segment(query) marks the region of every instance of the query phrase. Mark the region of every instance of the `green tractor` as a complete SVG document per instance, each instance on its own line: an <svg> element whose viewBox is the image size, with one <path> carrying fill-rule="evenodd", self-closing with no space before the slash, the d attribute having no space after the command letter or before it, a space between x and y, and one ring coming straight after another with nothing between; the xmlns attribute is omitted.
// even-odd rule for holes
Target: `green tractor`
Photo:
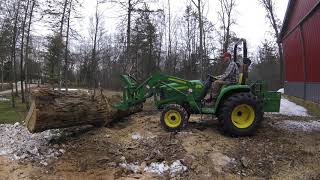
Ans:
<svg viewBox="0 0 320 180"><path fill-rule="evenodd" d="M155 106L161 111L160 123L167 131L178 131L183 129L187 124L191 114L200 114L215 115L218 119L221 126L221 130L226 134L232 136L248 136L254 134L262 120L265 112L279 112L280 107L281 93L267 91L265 83L259 81L249 85L245 83L248 76L248 68L251 62L247 55L247 45L246 40L242 39L234 46L234 61L237 61L237 53L238 45L243 44L243 55L242 72L238 83L225 86L221 89L220 93L214 105L209 107L205 105L204 100L210 89L215 77L209 75L205 81L197 80L186 80L176 77L156 73L143 82L139 84L135 78L130 75L121 75L123 83L124 81L123 98L123 102L112 105L116 109L122 111L134 106L141 105L149 98L154 97Z"/></svg>

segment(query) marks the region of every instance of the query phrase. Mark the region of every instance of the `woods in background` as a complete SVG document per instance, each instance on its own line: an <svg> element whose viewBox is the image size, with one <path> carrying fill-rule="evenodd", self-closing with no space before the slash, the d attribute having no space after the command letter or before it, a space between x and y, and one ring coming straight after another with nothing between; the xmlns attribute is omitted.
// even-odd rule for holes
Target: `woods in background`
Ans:
<svg viewBox="0 0 320 180"><path fill-rule="evenodd" d="M238 39L235 28L237 0L218 0L220 7L217 13L218 22L210 22L206 16L205 10L208 5L208 0L186 0L185 7L181 16L172 12L170 0L160 0L155 3L162 4L161 8L155 8L154 1L142 0L94 0L95 8L90 18L90 25L81 27L87 29L79 29L79 22L84 22L86 18L81 11L83 7L83 0L1 0L0 5L0 71L1 91L6 83L11 83L13 106L15 96L21 95L23 101L28 101L28 83L45 83L58 88L80 87L94 89L98 87L117 89L121 87L119 75L129 73L141 81L145 79L155 72L161 72L189 79L203 79L208 74L216 75L221 73L224 69L219 60L222 52L231 51L233 45ZM282 82L279 64L282 58L280 46L271 42L262 42L259 52L254 58L255 63L252 67L251 72L252 80L261 79L269 81L272 88L279 88ZM115 32L107 32L108 17L104 13L105 6L111 6L123 11L125 15L118 19L118 25ZM275 3L271 0L267 1L258 0L265 8L269 19L274 30L280 26L274 12ZM265 68L279 68L280 73L270 75ZM43 29L48 32L45 37L36 33Z"/></svg>

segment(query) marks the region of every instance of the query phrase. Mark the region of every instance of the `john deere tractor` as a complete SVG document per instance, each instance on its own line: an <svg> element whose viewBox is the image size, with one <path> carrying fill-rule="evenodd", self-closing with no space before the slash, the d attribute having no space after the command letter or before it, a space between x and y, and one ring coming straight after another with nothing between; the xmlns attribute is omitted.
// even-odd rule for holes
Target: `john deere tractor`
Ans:
<svg viewBox="0 0 320 180"><path fill-rule="evenodd" d="M119 110L126 110L131 107L138 105L142 105L148 98L154 97L155 106L161 111L160 123L167 131L177 131L182 130L187 124L191 114L204 114L215 115L220 123L222 132L231 136L247 136L253 134L263 119L264 112L279 112L281 95L280 93L267 91L266 85L262 82L257 82L250 84L246 84L248 73L248 68L251 62L247 55L247 45L246 40L242 39L234 47L234 59L237 63L237 51L239 45L243 44L243 56L242 71L240 75L240 79L238 83L230 84L223 87L213 106L206 106L204 100L210 89L215 77L208 75L206 81L196 80L185 80L177 77L156 73L143 82L139 84L135 78L130 75L122 75L122 80L124 84L123 95L123 101L118 104L114 104L113 107Z"/></svg>

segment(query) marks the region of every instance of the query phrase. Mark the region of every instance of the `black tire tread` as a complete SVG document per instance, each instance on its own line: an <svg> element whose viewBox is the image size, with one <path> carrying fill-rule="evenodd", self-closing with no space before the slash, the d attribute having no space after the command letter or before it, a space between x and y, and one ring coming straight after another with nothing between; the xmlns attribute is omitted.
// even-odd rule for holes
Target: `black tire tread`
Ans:
<svg viewBox="0 0 320 180"><path fill-rule="evenodd" d="M189 116L187 111L181 106L177 104L170 104L165 106L161 113L160 122L162 127L168 131L173 132L182 130L187 124L188 120L188 116ZM182 121L179 127L175 128L168 127L165 123L164 118L166 112L173 109L177 111L181 114Z"/></svg>
<svg viewBox="0 0 320 180"><path fill-rule="evenodd" d="M263 111L263 106L262 101L257 98L257 97L250 93L238 93L229 97L223 102L218 115L219 122L222 133L226 134L226 135L235 137L242 136L249 136L254 134L261 123L263 119L264 112ZM252 106L255 111L255 120L253 124L249 127L245 129L239 129L234 126L231 119L231 115L233 108L237 105L238 105L242 103L247 103Z"/></svg>

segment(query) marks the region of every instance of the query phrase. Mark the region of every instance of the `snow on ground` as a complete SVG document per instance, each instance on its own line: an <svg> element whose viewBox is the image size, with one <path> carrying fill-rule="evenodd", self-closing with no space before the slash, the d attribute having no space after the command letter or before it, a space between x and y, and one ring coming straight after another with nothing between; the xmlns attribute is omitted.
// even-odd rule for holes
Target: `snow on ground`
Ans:
<svg viewBox="0 0 320 180"><path fill-rule="evenodd" d="M272 126L292 132L312 132L316 131L320 132L320 120L318 121L300 121L284 120L286 121L281 121L274 124Z"/></svg>
<svg viewBox="0 0 320 180"><path fill-rule="evenodd" d="M126 159L123 155L121 158L122 163L119 164L119 166L128 170L129 171L136 173L146 172L147 173L154 173L159 175L163 175L164 173L168 173L172 176L176 176L175 175L186 171L187 169L187 167L183 165L181 161L179 160L174 161L171 165L166 162L167 161L159 162L153 162L147 166L145 163L145 162L140 164L139 162L129 163L127 163Z"/></svg>
<svg viewBox="0 0 320 180"><path fill-rule="evenodd" d="M279 93L284 94L284 88L280 89L276 92L281 92Z"/></svg>
<svg viewBox="0 0 320 180"><path fill-rule="evenodd" d="M158 136L154 135L150 132L145 132L142 136L141 133L137 132L135 132L131 134L132 141L133 140L140 140L145 139L147 140L152 139Z"/></svg>
<svg viewBox="0 0 320 180"><path fill-rule="evenodd" d="M121 167L126 169L135 173L138 173L140 170L141 169L139 164L137 162L135 163L128 163L130 164L125 163L121 163L119 164Z"/></svg>
<svg viewBox="0 0 320 180"><path fill-rule="evenodd" d="M182 164L180 160L176 160L170 165L169 165L164 161L165 162L160 162L152 163L148 166L144 168L144 171L147 172L152 173L156 173L160 175L164 174L164 173L168 172L171 174L169 175L174 175L178 173L185 172L187 169L187 167Z"/></svg>
<svg viewBox="0 0 320 180"><path fill-rule="evenodd" d="M280 114L291 116L301 116L305 117L310 116L307 112L307 109L294 103L283 97L282 97L281 101L280 110ZM284 94L284 88L280 89L276 92L281 92L279 93Z"/></svg>
<svg viewBox="0 0 320 180"><path fill-rule="evenodd" d="M68 91L71 91L69 92L74 91L78 91L89 92L89 90L85 89L78 89L68 88ZM65 88L61 88L60 90L62 91L66 91L66 89ZM58 88L54 88L54 90L59 90Z"/></svg>
<svg viewBox="0 0 320 180"><path fill-rule="evenodd" d="M65 150L53 147L49 144L50 140L51 140L60 136L60 133L57 131L47 131L37 134L33 134L29 133L25 127L18 123L14 124L15 125L9 124L0 124L0 155L8 156L12 160L22 160L35 161L39 162L44 165L47 165L47 161L53 158L55 158L63 154Z"/></svg>
<svg viewBox="0 0 320 180"><path fill-rule="evenodd" d="M11 101L9 99L2 97L0 97L0 102L6 102Z"/></svg>
<svg viewBox="0 0 320 180"><path fill-rule="evenodd" d="M303 117L311 116L307 113L307 109L292 102L284 98L281 99L280 114L291 116L305 116Z"/></svg>

